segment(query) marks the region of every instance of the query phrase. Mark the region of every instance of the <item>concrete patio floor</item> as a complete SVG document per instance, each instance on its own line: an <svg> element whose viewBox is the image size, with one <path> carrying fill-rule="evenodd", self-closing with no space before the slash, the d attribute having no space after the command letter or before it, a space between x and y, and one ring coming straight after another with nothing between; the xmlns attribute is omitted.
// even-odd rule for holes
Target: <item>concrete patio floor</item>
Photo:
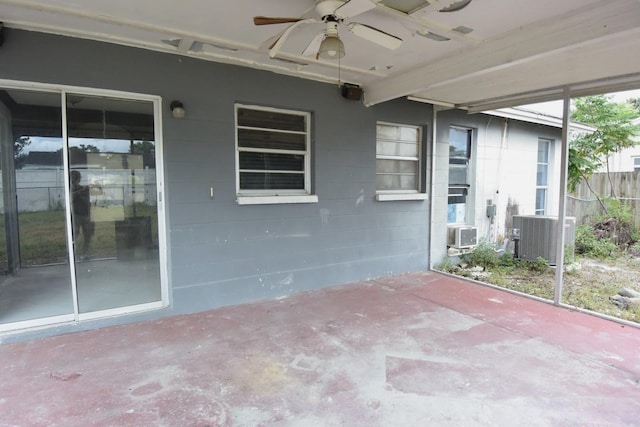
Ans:
<svg viewBox="0 0 640 427"><path fill-rule="evenodd" d="M276 300L218 309L211 311L0 346L0 426L227 426L437 426L448 425L607 426L640 425L640 329L631 327L435 273L427 272L379 279L302 293Z"/></svg>

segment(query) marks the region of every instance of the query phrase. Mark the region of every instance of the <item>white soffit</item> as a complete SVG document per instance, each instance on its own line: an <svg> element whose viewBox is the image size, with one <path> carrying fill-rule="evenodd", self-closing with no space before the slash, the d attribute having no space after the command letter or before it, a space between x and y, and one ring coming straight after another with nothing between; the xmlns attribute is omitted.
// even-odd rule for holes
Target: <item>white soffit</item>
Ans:
<svg viewBox="0 0 640 427"><path fill-rule="evenodd" d="M558 99L557 87L587 83L591 89L601 88L624 76L633 87L640 87L640 0L475 0L458 12L444 13L438 11L456 0L351 0L362 13L347 19L339 27L339 34L345 45L346 55L340 62L301 55L305 48L325 27L315 12L316 0L280 0L276 2L253 0L191 0L185 3L162 0L114 0L106 2L79 0L0 0L0 20L8 27L84 38L189 56L205 60L236 64L316 80L335 83L339 80L359 84L365 89L365 104L372 105L406 95L435 100L443 104L475 109L492 102L511 102L516 99ZM371 26L402 39L401 47L393 50L372 43L348 31L347 25L355 22ZM312 19L296 25L271 53L268 49L291 24L253 25L253 17L257 15ZM392 8L412 10L406 13Z"/></svg>

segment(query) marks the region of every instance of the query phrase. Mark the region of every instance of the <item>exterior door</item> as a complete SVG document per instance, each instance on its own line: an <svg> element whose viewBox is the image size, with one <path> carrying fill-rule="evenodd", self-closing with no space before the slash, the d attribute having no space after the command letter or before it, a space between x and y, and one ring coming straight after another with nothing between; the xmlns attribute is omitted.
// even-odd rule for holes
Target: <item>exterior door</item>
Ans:
<svg viewBox="0 0 640 427"><path fill-rule="evenodd" d="M0 331L6 324L23 327L44 322L68 321L74 319L74 303L72 283L68 260L69 250L66 217L65 175L64 171L61 93L0 89L0 164L2 168L2 212L3 226L0 232L0 261L2 268L0 283Z"/></svg>
<svg viewBox="0 0 640 427"><path fill-rule="evenodd" d="M157 302L161 300L155 155L154 104L148 101L136 101L69 93L67 97L67 129L73 242L79 313L87 313Z"/></svg>
<svg viewBox="0 0 640 427"><path fill-rule="evenodd" d="M159 99L126 99L103 94L99 91L68 93L55 89L41 91L18 88L0 88L0 167L1 171L0 242L0 331L78 320L97 318L163 307L167 302L165 271L161 265L163 241L163 223L158 214L158 185L156 165Z"/></svg>

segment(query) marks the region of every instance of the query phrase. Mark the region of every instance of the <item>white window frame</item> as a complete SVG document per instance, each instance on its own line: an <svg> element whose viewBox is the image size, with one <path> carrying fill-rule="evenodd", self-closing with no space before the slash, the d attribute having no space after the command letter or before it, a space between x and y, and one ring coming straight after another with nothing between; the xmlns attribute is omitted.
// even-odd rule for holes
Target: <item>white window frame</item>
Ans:
<svg viewBox="0 0 640 427"><path fill-rule="evenodd" d="M295 203L318 203L318 196L311 194L311 114L307 112L245 104L235 104L235 162L237 203L241 205ZM252 152L286 154L296 154L304 156L304 189L299 190L285 189L248 190L240 188L240 172L266 172L262 171L241 170L239 160L241 152ZM305 135L305 151L240 147L238 129L244 129ZM240 109L264 111L300 116L304 117L305 125L305 131L280 130L271 128L266 128L243 126L238 126L238 113ZM279 170L278 173L288 173Z"/></svg>
<svg viewBox="0 0 640 427"><path fill-rule="evenodd" d="M547 162L540 162L537 157L536 164L536 189L534 211L534 215L546 215L548 202L547 204L549 185L548 183L549 181L550 157L551 151L552 140L545 138L538 138L538 151L539 153L541 143L546 143L546 154ZM537 176L540 171L540 166L546 166L547 175L546 179L547 185L539 185L537 181ZM543 207L539 209L537 202L537 194L539 190L544 190L544 196Z"/></svg>
<svg viewBox="0 0 640 427"><path fill-rule="evenodd" d="M417 130L417 156L404 156L384 155L378 154L376 147L376 160L392 160L415 161L417 164L416 188L409 190L391 189L393 190L379 190L376 183L376 200L381 201L416 200L424 200L428 198L427 194L422 192L423 185L422 180L423 151L422 134L422 128L418 126L406 124L378 121L376 124L376 131L378 125L391 126L398 128L409 128ZM385 139L385 141L392 142L399 142L399 140L389 140ZM376 142L380 139L376 132ZM379 174L376 166L376 179Z"/></svg>
<svg viewBox="0 0 640 427"><path fill-rule="evenodd" d="M635 172L640 171L640 156L632 156L632 161L633 171Z"/></svg>
<svg viewBox="0 0 640 427"><path fill-rule="evenodd" d="M469 208L471 188L471 167L473 144L475 130L472 128L454 125L450 125L448 131L449 139L451 134L451 130L455 129L466 132L468 136L467 156L465 158L466 162L464 166L466 170L466 183L452 183L448 182L447 207L447 213L449 209L449 198L452 197L461 196L459 194L450 192L451 189L462 190L465 199L464 206L464 219L460 221L449 222L447 217L447 225L466 224L469 218ZM451 165L450 160L447 169L447 174L450 174ZM447 147L450 147L450 141Z"/></svg>

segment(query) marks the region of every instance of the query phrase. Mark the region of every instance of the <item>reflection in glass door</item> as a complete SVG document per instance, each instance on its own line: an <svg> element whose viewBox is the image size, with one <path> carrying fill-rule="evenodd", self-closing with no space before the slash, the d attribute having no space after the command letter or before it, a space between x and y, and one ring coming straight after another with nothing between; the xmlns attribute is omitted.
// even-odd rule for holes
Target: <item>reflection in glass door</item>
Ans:
<svg viewBox="0 0 640 427"><path fill-rule="evenodd" d="M67 127L73 242L79 313L87 313L157 302L161 300L155 155L154 111L152 102L127 100L67 93Z"/></svg>
<svg viewBox="0 0 640 427"><path fill-rule="evenodd" d="M62 115L60 93L4 89L0 88L0 156L2 201L2 226L0 233L0 326L13 323L27 326L38 319L50 319L54 321L73 320L74 312L72 280L68 260L69 252L67 242L65 180L63 161Z"/></svg>
<svg viewBox="0 0 640 427"><path fill-rule="evenodd" d="M161 307L166 298L162 291L159 245L156 169L156 124L157 106L152 100L140 101L76 93L70 94L55 89L38 91L30 89L0 87L0 332L60 322L95 318Z"/></svg>

